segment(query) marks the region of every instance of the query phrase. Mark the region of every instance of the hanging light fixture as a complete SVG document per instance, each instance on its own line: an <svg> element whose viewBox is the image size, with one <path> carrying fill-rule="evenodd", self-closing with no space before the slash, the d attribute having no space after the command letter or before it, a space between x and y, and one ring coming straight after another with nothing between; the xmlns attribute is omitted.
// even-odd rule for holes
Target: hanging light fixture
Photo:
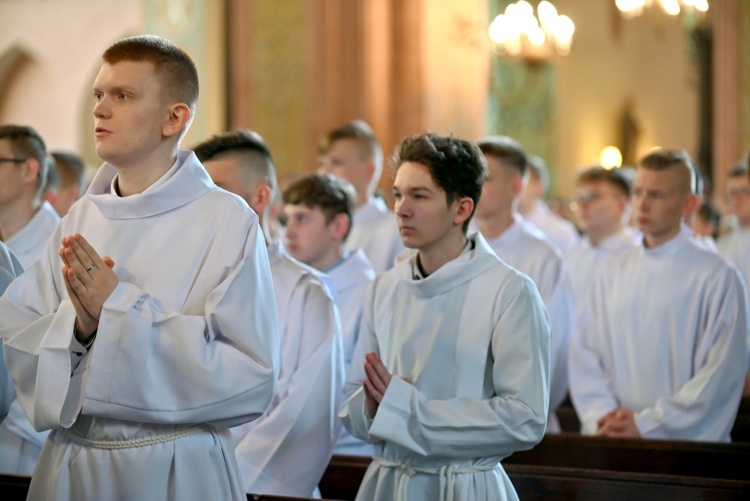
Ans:
<svg viewBox="0 0 750 501"><path fill-rule="evenodd" d="M498 15L491 24L489 28L489 36L504 56L529 62L540 62L552 59L559 56L566 56L570 53L575 26L572 20L564 15L558 15L556 8L548 1L541 1L536 8L538 16L534 16L534 8L525 0L521 0L507 6L504 13Z"/></svg>
<svg viewBox="0 0 750 501"><path fill-rule="evenodd" d="M651 7L655 4L659 5L666 14L673 16L677 16L683 11L691 8L701 13L707 12L709 8L708 0L615 0L616 6L625 18L633 18L642 15L645 9Z"/></svg>

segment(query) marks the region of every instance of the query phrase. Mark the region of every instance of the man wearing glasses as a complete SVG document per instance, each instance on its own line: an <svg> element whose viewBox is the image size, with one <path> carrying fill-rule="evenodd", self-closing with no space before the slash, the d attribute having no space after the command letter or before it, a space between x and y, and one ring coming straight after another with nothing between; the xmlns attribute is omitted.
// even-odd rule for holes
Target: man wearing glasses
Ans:
<svg viewBox="0 0 750 501"><path fill-rule="evenodd" d="M12 125L0 126L0 238L13 252L20 262L24 269L28 269L40 256L59 219L55 209L47 202L42 202L41 196L44 189L51 160L47 154L45 144L37 131L30 127Z"/></svg>

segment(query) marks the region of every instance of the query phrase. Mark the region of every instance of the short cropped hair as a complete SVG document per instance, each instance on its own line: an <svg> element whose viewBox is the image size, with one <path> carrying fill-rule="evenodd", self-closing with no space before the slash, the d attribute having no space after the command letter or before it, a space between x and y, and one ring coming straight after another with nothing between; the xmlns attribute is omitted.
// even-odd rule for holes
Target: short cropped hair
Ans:
<svg viewBox="0 0 750 501"><path fill-rule="evenodd" d="M75 185L79 187L79 191L83 187L85 174L85 166L81 157L71 152L57 151L50 153L55 161L60 180L60 185L64 187Z"/></svg>
<svg viewBox="0 0 750 501"><path fill-rule="evenodd" d="M593 183L600 182L606 182L618 190L624 196L629 197L631 192L631 180L627 173L618 168L610 169L605 169L601 166L597 165L588 168L579 174L577 180L577 184Z"/></svg>
<svg viewBox="0 0 750 501"><path fill-rule="evenodd" d="M526 153L518 142L511 138L506 136L488 136L477 141L477 145L484 155L496 158L516 168L523 178L525 177L528 167L528 159Z"/></svg>
<svg viewBox="0 0 750 501"><path fill-rule="evenodd" d="M46 187L48 172L51 166L51 162L48 156L45 143L39 134L34 128L26 126L10 125L0 126L0 140L5 140L9 142L12 150L15 157L25 160L29 158L34 158L38 163L39 167L36 186L35 197L39 201Z"/></svg>
<svg viewBox="0 0 750 501"><path fill-rule="evenodd" d="M351 231L356 200L356 192L353 186L347 181L336 177L330 174L316 173L297 180L287 187L282 196L284 204L303 205L309 208L318 208L324 213L327 225L339 214L345 214L350 222L349 229L344 237L345 241Z"/></svg>
<svg viewBox="0 0 750 501"><path fill-rule="evenodd" d="M470 197L474 203L474 209L463 225L463 231L466 232L480 198L483 184L488 174L485 158L478 146L468 141L451 137L441 136L430 132L406 137L396 149L391 161L391 168L395 174L400 166L406 162L412 162L424 165L429 169L433 181L446 192L447 202L449 204L462 197Z"/></svg>
<svg viewBox="0 0 750 501"><path fill-rule="evenodd" d="M383 154L382 149L370 126L362 120L354 120L332 129L325 134L318 144L318 152L325 155L331 148L335 142L348 139L356 141L367 155L364 159L371 160L375 168L375 172L369 190L374 191L377 186L382 173L383 161Z"/></svg>
<svg viewBox="0 0 750 501"><path fill-rule="evenodd" d="M687 187L689 192L695 194L698 183L697 179L698 171L688 153L683 150L673 150L661 149L648 154L642 158L639 163L639 168L644 168L648 170L659 171L666 170L675 166L683 166L688 175L689 182Z"/></svg>
<svg viewBox="0 0 750 501"><path fill-rule="evenodd" d="M170 101L184 103L189 107L191 114L191 120L195 113L199 95L199 82L196 66L188 54L173 43L163 38L153 35L139 35L120 40L108 48L102 56L104 62L111 65L124 61L152 63L160 79L163 92Z"/></svg>
<svg viewBox="0 0 750 501"><path fill-rule="evenodd" d="M549 188L551 180L550 173L545 161L539 155L528 155L528 163L529 171L535 175L540 181L545 190Z"/></svg>
<svg viewBox="0 0 750 501"><path fill-rule="evenodd" d="M236 153L244 155L247 161L243 163L244 173L247 179L251 179L255 182L262 182L268 185L271 191L272 199L275 199L278 188L276 173L270 150L261 135L254 131L248 130L237 130L215 135L193 148L196 155L201 162L207 161L221 154L228 153Z"/></svg>

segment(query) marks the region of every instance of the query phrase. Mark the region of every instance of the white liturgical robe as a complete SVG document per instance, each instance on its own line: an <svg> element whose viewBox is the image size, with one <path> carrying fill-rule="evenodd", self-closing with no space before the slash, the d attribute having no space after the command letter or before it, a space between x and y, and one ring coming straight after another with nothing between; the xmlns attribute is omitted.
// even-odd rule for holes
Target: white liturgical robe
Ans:
<svg viewBox="0 0 750 501"><path fill-rule="evenodd" d="M568 269L572 285L576 321L580 318L587 301L590 289L595 275L604 262L621 253L640 245L642 235L634 229L627 227L602 239L598 246L593 246L589 238L585 235L579 243L564 255L564 261Z"/></svg>
<svg viewBox="0 0 750 501"><path fill-rule="evenodd" d="M538 229L528 223L519 215L515 213L513 223L498 237L487 242L497 255L510 266L530 277L537 287L547 309L551 326L550 343L550 402L547 432L557 433L561 431L555 411L568 395L568 377L567 366L569 342L574 323L574 310L570 278L559 252Z"/></svg>
<svg viewBox="0 0 750 501"><path fill-rule="evenodd" d="M534 206L530 212L524 215L525 219L536 227L545 234L550 241L564 254L574 246L581 239L574 225L569 221L555 213L541 200L537 200Z"/></svg>
<svg viewBox="0 0 750 501"><path fill-rule="evenodd" d="M595 280L580 324L571 341L570 362L571 395L582 424L582 434L596 433L598 419L617 406L633 411L638 432L643 438L728 442L739 404L746 371L746 335L748 327L743 286L737 270L716 254L702 248L693 241L690 229L683 226L679 234L656 248L635 247L617 256L601 266Z"/></svg>
<svg viewBox="0 0 750 501"><path fill-rule="evenodd" d="M309 497L314 493L329 461L341 427L337 412L342 400L344 375L343 346L337 309L333 299L320 273L286 255L278 246L273 245L268 248L278 313L281 350L281 367L275 395L265 414L255 421L232 429L239 470L248 493Z"/></svg>
<svg viewBox="0 0 750 501"><path fill-rule="evenodd" d="M390 210L381 198L373 197L365 204L354 211L352 228L345 244L345 248L352 251L361 248L365 253L375 271L380 273L392 267L396 256L404 247L402 243L395 214Z"/></svg>
<svg viewBox="0 0 750 501"><path fill-rule="evenodd" d="M374 279L376 274L361 248L348 253L342 260L326 271L334 287L341 320L344 344L345 367L347 371L351 363L359 331L366 294L370 284ZM372 456L374 449L371 444L352 436L346 429L342 429L333 454Z"/></svg>
<svg viewBox="0 0 750 501"><path fill-rule="evenodd" d="M368 292L360 335L346 386L347 398L340 413L345 425L354 435L375 444L376 456L366 473L356 499L386 501L397 499L424 500L452 499L462 501L518 499L511 482L499 462L516 451L531 448L543 437L548 410L549 394L549 319L536 287L529 278L501 262L480 234L473 234L464 252L426 278L415 279L416 250L404 250L398 257L394 269L378 276ZM367 412L362 387L365 353L377 352L393 376L373 419Z"/></svg>
<svg viewBox="0 0 750 501"><path fill-rule="evenodd" d="M3 242L0 242L0 296L15 277L24 270L16 258ZM8 412L10 404L15 395L13 388L12 380L5 366L4 360L0 359L0 422L5 417ZM0 357L3 352L2 342L0 342Z"/></svg>
<svg viewBox="0 0 750 501"><path fill-rule="evenodd" d="M105 163L99 170L86 194L59 224L41 260L12 283L0 301L0 334L5 340L5 358L23 408L37 430L52 429L40 455L30 487L29 498L51 500L246 499L237 467L229 428L260 417L272 399L279 366L279 346L272 281L264 239L257 218L244 201L216 187L193 153L182 149L170 170L142 193L126 197L116 195L115 167ZM76 233L82 234L99 254L112 257L119 283L102 307L96 340L86 351L72 336L76 314L63 284L58 246L62 237Z"/></svg>
<svg viewBox="0 0 750 501"><path fill-rule="evenodd" d="M733 263L740 271L744 279L746 284L750 284L750 228L741 228L726 235L719 240L717 245L719 252L724 258Z"/></svg>
<svg viewBox="0 0 750 501"><path fill-rule="evenodd" d="M30 221L18 232L9 238L5 242L14 254L23 267L23 269L29 269L34 262L41 258L44 254L48 241L60 219L58 214L49 202L45 201L39 207Z"/></svg>

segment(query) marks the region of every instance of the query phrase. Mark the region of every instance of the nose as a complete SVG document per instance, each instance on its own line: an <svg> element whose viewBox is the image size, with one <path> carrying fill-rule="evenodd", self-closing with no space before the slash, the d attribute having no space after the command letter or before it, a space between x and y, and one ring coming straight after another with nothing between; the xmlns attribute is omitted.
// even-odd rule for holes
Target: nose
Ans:
<svg viewBox="0 0 750 501"><path fill-rule="evenodd" d="M408 204L404 198L396 200L394 204L394 210L398 217L403 218L408 218L411 213L410 205Z"/></svg>
<svg viewBox="0 0 750 501"><path fill-rule="evenodd" d="M105 118L109 116L108 106L105 104L106 98L100 98L95 104L93 110L93 114L95 118Z"/></svg>

